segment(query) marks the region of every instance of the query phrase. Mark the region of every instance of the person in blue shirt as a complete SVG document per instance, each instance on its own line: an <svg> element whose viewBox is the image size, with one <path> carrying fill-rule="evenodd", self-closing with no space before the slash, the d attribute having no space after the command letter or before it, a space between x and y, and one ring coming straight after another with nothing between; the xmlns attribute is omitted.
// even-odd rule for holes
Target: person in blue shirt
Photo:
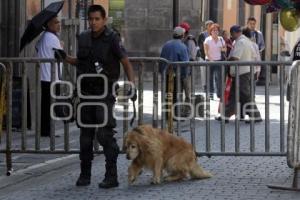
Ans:
<svg viewBox="0 0 300 200"><path fill-rule="evenodd" d="M160 57L164 58L170 61L176 62L177 61L189 61L189 57L187 48L185 44L183 42L183 38L185 31L185 29L181 27L178 26L177 28L176 26L173 32L173 39L172 39L168 41L163 45ZM165 65L162 70L166 70Z"/></svg>
<svg viewBox="0 0 300 200"><path fill-rule="evenodd" d="M251 32L251 40L257 44L259 48L259 51L262 52L265 48L265 44L264 40L263 35L260 31L256 29L256 19L253 17L249 17L247 21L247 26L250 30Z"/></svg>
<svg viewBox="0 0 300 200"><path fill-rule="evenodd" d="M175 62L177 61L188 62L189 60L189 56L188 51L186 46L183 42L184 32L185 34L185 29L179 26L174 28L173 33L173 39L172 39L168 41L163 45L160 57L167 59L169 61ZM185 79L187 78L190 71L188 67L181 67L180 74L181 86L182 86ZM173 103L177 103L177 97L176 99L177 94L176 81L177 80L176 73L176 67L174 67L173 70L174 83L173 98ZM160 72L162 73L166 71L167 70L167 66L165 64L161 64L160 67ZM175 116L178 116L177 110L176 112ZM166 88L168 88L168 82L167 80L167 84Z"/></svg>
<svg viewBox="0 0 300 200"><path fill-rule="evenodd" d="M263 52L265 48L265 44L264 40L263 35L260 31L256 29L256 21L255 17L249 17L247 21L247 27L250 29L251 33L251 40L257 44L259 49L259 51L262 57L262 52ZM257 85L265 85L266 71L266 70L265 66L261 66L261 71L259 75L258 82L257 80Z"/></svg>

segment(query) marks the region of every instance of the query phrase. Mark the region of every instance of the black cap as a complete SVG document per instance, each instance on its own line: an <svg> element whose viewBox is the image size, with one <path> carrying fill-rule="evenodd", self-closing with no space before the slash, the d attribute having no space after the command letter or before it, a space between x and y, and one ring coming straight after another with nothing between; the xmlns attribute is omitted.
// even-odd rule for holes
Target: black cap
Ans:
<svg viewBox="0 0 300 200"><path fill-rule="evenodd" d="M233 25L230 29L231 34L233 32L237 33L242 32L241 27L238 25Z"/></svg>

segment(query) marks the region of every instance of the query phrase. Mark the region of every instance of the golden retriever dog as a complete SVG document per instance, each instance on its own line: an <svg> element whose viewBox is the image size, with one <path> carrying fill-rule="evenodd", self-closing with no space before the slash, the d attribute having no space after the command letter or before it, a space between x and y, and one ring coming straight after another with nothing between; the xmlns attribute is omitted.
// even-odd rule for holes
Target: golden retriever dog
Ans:
<svg viewBox="0 0 300 200"><path fill-rule="evenodd" d="M201 166L197 164L197 158L192 145L181 138L173 135L163 130L154 128L149 125L141 125L126 134L123 145L127 159L132 160L132 162L128 169L128 183L133 183L141 172L142 168L150 169L153 173L152 184L160 184L163 171L167 172L168 176L163 179L166 181L175 181L183 179L189 176L194 179L203 179L213 177L210 173L203 170Z"/></svg>

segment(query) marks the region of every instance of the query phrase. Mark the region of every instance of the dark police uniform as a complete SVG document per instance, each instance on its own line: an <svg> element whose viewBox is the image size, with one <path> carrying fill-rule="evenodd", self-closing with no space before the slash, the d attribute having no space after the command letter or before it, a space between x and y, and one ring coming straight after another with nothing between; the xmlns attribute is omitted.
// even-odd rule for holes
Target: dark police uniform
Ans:
<svg viewBox="0 0 300 200"><path fill-rule="evenodd" d="M108 78L106 84L109 88L104 88L104 79L97 77L89 77L83 78L80 84L81 90L81 94L86 95L94 95L92 96L102 95L105 89L107 89L107 95L100 99L89 99L81 98L81 103L101 103L107 106L107 110L100 106L95 105L91 106L83 106L81 110L81 120L83 124L100 124L104 123L106 125L95 128L84 127L79 124L81 129L80 138L80 144L81 176L83 181L86 179L90 181L91 172L91 162L93 159L93 141L95 133L99 142L103 147L104 153L106 160L106 169L105 178L102 183L111 183L115 186L118 184L117 179L117 166L116 166L119 148L114 137L116 122L113 116L113 110L115 102L115 98L112 93L114 83L118 80L120 73L120 60L127 56L125 51L121 44L121 41L118 33L106 27L99 37L93 38L90 30L81 33L78 38L78 49L77 56L78 60L77 69L78 76L85 74L100 74ZM81 184L79 179L76 184L79 185L88 185L86 184ZM101 187L101 182L98 186ZM111 185L104 185L104 187Z"/></svg>

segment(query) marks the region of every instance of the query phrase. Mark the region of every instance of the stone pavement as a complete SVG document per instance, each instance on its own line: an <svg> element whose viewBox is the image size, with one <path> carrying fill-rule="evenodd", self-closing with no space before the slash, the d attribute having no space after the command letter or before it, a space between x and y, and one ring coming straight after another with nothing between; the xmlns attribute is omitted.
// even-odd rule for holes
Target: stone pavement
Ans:
<svg viewBox="0 0 300 200"><path fill-rule="evenodd" d="M285 158L271 157L215 157L211 158L201 157L199 161L205 169L209 170L214 174L213 178L205 180L185 180L180 182L166 183L159 185L150 185L151 174L145 170L140 176L134 185L127 185L127 169L129 162L126 160L124 155L120 155L118 166L120 187L106 190L98 188L98 182L103 179L104 169L104 156L97 156L93 163L92 182L90 186L86 187L76 187L75 182L79 173L79 164L77 154L61 161L54 162L39 168L26 170L15 174L11 177L0 177L0 199L3 200L49 200L71 200L110 199L126 199L130 200L139 199L151 199L155 200L162 199L196 199L206 200L228 199L283 200L295 200L300 198L300 193L295 192L274 190L267 188L266 184L283 184L290 185L292 170L287 167Z"/></svg>

